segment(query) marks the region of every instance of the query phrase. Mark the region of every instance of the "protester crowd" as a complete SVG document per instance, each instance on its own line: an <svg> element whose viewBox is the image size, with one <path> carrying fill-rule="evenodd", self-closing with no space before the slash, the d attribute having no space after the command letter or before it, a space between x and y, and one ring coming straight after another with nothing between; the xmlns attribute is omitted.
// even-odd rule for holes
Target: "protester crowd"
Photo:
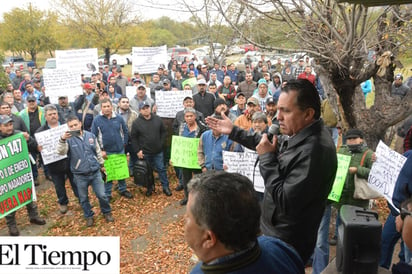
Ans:
<svg viewBox="0 0 412 274"><path fill-rule="evenodd" d="M115 222L111 208L113 189L126 199L134 199L124 180L103 182L105 173L104 162L111 154L127 154L130 176L134 176L133 167L138 160L145 160L157 174L165 196L172 196L167 170L171 162L171 135L200 139L197 151L199 169L173 167L180 184L174 190L185 192L184 198L179 204L187 206L185 237L202 263L194 269L193 273L236 270L240 261L248 261L244 274L262 267L271 273L275 270L284 273L303 273L303 265L313 265L313 273L319 273L329 264L329 244L336 244L337 230L332 238L328 240L332 206L338 209L344 204L368 207L370 201L353 198L355 175L366 179L376 158L365 142L363 132L357 129L350 129L342 136L337 117L327 101L325 93L309 59L300 59L295 66L289 61L272 64L263 56L255 67L246 59L245 64L237 67L233 63L226 66L208 63L207 58L195 66L192 59L179 63L173 58L167 66L160 65L148 82L137 71L129 78L116 63L104 65L89 78L81 77L83 93L70 102L64 92L58 95L58 103L51 104L40 70L23 71L11 65L5 68L10 83L1 95L0 114L0 140L22 131L29 145L35 187L39 185L38 168L42 168L47 179L54 183L60 214L67 214L69 202L65 185L67 178L75 196L82 207L87 226L94 226L94 213L89 202L88 189L91 185L106 221ZM243 152L246 148L254 150L259 154L259 168L265 183L265 193L254 191L251 182L243 177L223 172L229 168L223 160L223 151ZM41 155L42 147L37 144L34 134L57 127L66 123L69 130L59 137L56 154L68 156L64 159L44 166ZM181 109L174 119L159 117L155 91L175 91L190 90L192 95L184 98ZM398 214L394 208L385 224L382 239L381 266L389 268L395 244L402 236L396 229L395 219ZM336 151L352 156L341 199L337 204L327 200L337 168ZM411 173L404 168L398 180L394 196L398 209L412 194ZM42 225L46 222L39 216L36 204L32 202L27 207L31 223ZM10 235L19 236L14 214L6 217ZM398 82L402 77L396 77L393 95L403 96L408 90ZM401 261L411 262L410 246L402 245ZM270 141L266 133L272 124L281 129ZM126 86L134 86L136 94L131 97L126 96ZM145 196L151 196L155 188L148 185ZM237 201L240 195L249 202ZM406 152L408 166L411 153ZM228 221L227 215L232 215L233 221ZM231 233L235 226L238 233ZM336 227L340 224L337 216Z"/></svg>

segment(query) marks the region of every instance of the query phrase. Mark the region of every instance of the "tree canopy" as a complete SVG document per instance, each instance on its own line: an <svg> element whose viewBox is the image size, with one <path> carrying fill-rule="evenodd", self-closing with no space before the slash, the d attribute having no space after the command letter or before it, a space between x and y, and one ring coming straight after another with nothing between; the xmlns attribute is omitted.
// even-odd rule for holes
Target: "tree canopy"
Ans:
<svg viewBox="0 0 412 274"><path fill-rule="evenodd" d="M133 41L138 38L138 33L134 33L134 27L138 21L136 14L132 13L133 7L131 2L124 0L106 0L102 1L86 0L56 0L56 4L59 8L56 10L62 23L67 25L69 31L81 37L80 41L83 47L95 47L104 49L107 58L109 59L111 53L115 53L120 49L130 47Z"/></svg>
<svg viewBox="0 0 412 274"><path fill-rule="evenodd" d="M0 26L0 31L2 34L0 37L0 43L1 47L9 50L15 53L21 54L25 53L29 54L35 63L38 52L53 50L59 46L55 36L55 28L57 20L57 16L53 13L41 11L29 4L27 9L14 8L11 12L4 14L4 21Z"/></svg>

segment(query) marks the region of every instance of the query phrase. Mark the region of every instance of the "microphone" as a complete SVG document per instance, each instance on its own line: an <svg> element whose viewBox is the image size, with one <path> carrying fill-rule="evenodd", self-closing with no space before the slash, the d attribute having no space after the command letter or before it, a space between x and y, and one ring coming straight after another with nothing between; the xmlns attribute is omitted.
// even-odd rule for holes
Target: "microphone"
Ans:
<svg viewBox="0 0 412 274"><path fill-rule="evenodd" d="M267 136L270 142L272 142L273 138L273 136L279 135L280 133L280 129L278 124L273 124L269 127L268 131Z"/></svg>

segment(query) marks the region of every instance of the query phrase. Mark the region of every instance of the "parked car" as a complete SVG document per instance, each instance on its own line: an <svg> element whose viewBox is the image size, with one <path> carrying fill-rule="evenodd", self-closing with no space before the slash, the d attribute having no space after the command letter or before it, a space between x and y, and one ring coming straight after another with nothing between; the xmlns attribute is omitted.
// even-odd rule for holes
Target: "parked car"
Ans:
<svg viewBox="0 0 412 274"><path fill-rule="evenodd" d="M251 61L252 68L255 68L257 66L258 62L260 59L255 56L249 56L252 62ZM247 58L245 55L244 57L240 58L241 59L237 62L236 66L238 64L245 64L245 62Z"/></svg>
<svg viewBox="0 0 412 274"><path fill-rule="evenodd" d="M240 47L245 50L245 54L246 53L250 51L256 51L260 49L252 44L245 44L240 46Z"/></svg>
<svg viewBox="0 0 412 274"><path fill-rule="evenodd" d="M48 58L45 63L44 68L47 69L55 69L56 67L56 59L54 58Z"/></svg>
<svg viewBox="0 0 412 274"><path fill-rule="evenodd" d="M6 57L2 64L3 68L4 68L10 65L11 62L13 62L15 68L19 68L22 64L23 65L23 69L27 69L28 66L35 67L35 65L33 61L26 61L23 57L19 56L9 56L11 57Z"/></svg>
<svg viewBox="0 0 412 274"><path fill-rule="evenodd" d="M190 60L192 58L191 53L189 48L183 47L172 47L174 48L170 48L167 50L167 54L170 60L172 58L177 59L178 56L180 60L183 57L184 60L184 57L189 57Z"/></svg>
<svg viewBox="0 0 412 274"><path fill-rule="evenodd" d="M244 54L245 53L245 49L243 49L240 47L236 45L232 46L230 46L227 52L228 56L229 55Z"/></svg>
<svg viewBox="0 0 412 274"><path fill-rule="evenodd" d="M122 67L128 64L128 60L125 56L117 54L113 54L110 56L110 60L109 63L112 64L112 62L115 58L116 60L118 65L122 66ZM100 66L104 64L104 61L105 55L102 55L98 57L98 63Z"/></svg>
<svg viewBox="0 0 412 274"><path fill-rule="evenodd" d="M204 57L208 55L208 51L206 51L206 49L202 47L203 48L197 48L191 51L191 52L193 56L196 55L198 59L199 60L200 60Z"/></svg>

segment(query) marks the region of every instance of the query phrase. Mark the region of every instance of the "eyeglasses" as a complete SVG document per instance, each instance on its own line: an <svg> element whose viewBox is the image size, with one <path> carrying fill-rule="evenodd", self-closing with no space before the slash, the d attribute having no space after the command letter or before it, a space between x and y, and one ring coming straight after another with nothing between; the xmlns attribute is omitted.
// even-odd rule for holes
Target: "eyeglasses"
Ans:
<svg viewBox="0 0 412 274"><path fill-rule="evenodd" d="M412 212L411 212L404 208L401 208L400 216L403 221L406 217L407 216L411 216L412 218Z"/></svg>

